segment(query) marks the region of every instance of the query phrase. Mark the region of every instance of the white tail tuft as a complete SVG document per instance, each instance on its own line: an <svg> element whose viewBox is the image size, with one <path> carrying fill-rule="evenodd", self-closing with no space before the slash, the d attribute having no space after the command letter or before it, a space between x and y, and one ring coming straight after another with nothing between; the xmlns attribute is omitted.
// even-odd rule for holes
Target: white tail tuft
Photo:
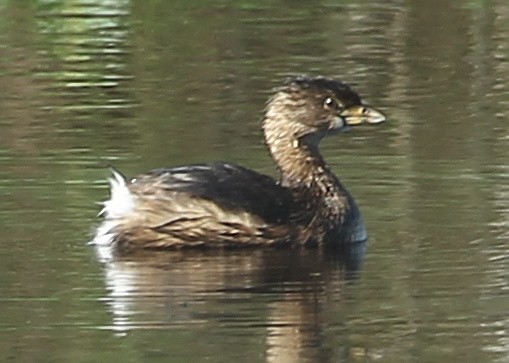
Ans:
<svg viewBox="0 0 509 363"><path fill-rule="evenodd" d="M133 213L135 204L134 198L127 185L126 180L120 173L112 169L112 177L109 178L110 190L110 199L100 203L103 207L98 216L104 216L106 220L98 227L94 238L89 244L100 246L110 246L114 240L115 236L115 227L119 224L121 219Z"/></svg>
<svg viewBox="0 0 509 363"><path fill-rule="evenodd" d="M109 178L111 198L101 204L104 206L98 215L103 216L108 219L114 219L121 218L131 213L134 209L134 199L127 185L125 178L121 174L114 170L112 170L113 176Z"/></svg>

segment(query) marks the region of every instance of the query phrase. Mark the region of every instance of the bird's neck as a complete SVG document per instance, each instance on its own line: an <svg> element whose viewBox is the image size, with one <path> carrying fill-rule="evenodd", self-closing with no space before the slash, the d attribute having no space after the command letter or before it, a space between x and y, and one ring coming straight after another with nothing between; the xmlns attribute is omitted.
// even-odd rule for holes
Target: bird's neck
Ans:
<svg viewBox="0 0 509 363"><path fill-rule="evenodd" d="M323 159L318 147L318 141L309 137L297 138L288 130L282 130L278 128L272 129L270 125L264 125L266 143L281 175L281 184L290 189L298 205L302 208L302 212L310 215L312 219L319 218L330 219L332 224L340 222L348 210L348 194Z"/></svg>

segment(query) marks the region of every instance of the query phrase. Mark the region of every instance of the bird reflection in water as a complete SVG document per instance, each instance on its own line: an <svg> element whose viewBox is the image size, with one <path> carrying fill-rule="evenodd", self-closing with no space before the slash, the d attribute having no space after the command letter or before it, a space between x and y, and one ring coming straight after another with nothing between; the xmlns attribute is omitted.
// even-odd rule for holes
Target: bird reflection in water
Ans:
<svg viewBox="0 0 509 363"><path fill-rule="evenodd" d="M344 285L356 280L359 275L367 243L356 243L337 251L330 251L302 249L256 249L225 251L175 251L138 254L104 259L105 278L109 297L105 300L113 313L113 324L109 328L121 335L135 329L178 329L211 331L228 326L237 332L254 327L265 329L265 354L268 362L292 362L308 358L312 361L328 361L331 353L326 341L330 341L325 332L330 323L327 314L341 299ZM107 256L103 246L95 246L100 259ZM227 342L220 340L219 345ZM227 343L223 349L229 349Z"/></svg>

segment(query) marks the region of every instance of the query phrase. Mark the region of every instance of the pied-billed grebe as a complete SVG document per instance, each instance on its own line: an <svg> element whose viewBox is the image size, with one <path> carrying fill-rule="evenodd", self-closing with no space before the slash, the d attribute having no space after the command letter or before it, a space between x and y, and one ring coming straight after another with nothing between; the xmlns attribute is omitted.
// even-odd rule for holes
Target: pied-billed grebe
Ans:
<svg viewBox="0 0 509 363"><path fill-rule="evenodd" d="M136 177L128 182L116 171L111 179L111 199L105 202L101 213L105 218L92 243L112 245L122 251L137 249L165 249L191 247L229 247L293 245L297 246L332 245L366 240L367 236L362 217L354 200L323 160L318 147L319 141L325 136L362 123L379 123L385 120L383 114L364 105L358 95L347 85L327 78L301 76L288 81L268 100L262 124L265 141L280 172L280 181L276 182L270 177L237 165L220 162L155 170Z"/></svg>

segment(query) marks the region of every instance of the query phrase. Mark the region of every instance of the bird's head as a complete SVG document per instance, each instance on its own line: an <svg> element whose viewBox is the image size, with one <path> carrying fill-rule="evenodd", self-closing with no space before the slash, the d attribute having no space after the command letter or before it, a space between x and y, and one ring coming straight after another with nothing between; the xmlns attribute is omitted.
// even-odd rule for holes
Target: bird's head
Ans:
<svg viewBox="0 0 509 363"><path fill-rule="evenodd" d="M334 132L343 131L352 126L363 124L376 124L385 121L385 116L379 111L364 104L359 95L346 84L322 77L299 76L288 80L282 87L278 88L267 104L264 125L265 130L279 128L289 130L296 140L306 140L316 143L323 137Z"/></svg>

